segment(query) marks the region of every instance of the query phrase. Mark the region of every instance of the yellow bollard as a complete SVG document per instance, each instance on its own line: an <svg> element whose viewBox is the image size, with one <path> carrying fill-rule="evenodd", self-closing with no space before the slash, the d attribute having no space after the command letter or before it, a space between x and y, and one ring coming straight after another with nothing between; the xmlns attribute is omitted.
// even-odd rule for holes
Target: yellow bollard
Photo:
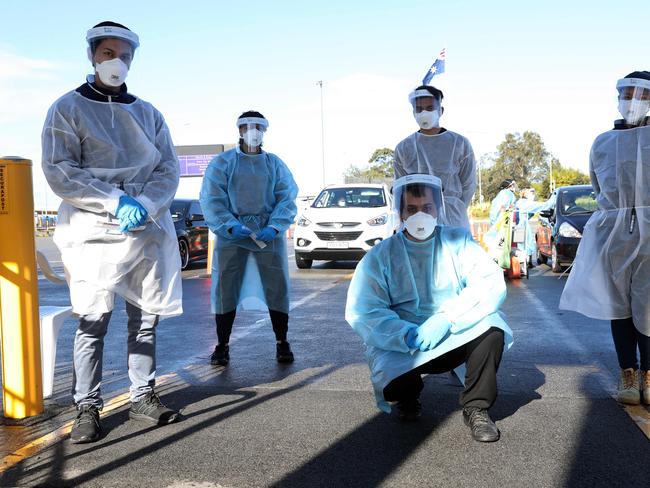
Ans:
<svg viewBox="0 0 650 488"><path fill-rule="evenodd" d="M1 157L0 162L0 325L4 417L18 419L41 414L43 410L38 287L35 254L33 189L32 184L32 161L17 157Z"/></svg>

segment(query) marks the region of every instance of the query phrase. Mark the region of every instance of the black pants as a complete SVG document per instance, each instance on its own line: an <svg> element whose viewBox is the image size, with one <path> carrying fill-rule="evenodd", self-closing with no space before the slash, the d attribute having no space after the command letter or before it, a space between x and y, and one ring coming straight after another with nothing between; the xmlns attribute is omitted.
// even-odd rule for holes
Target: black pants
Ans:
<svg viewBox="0 0 650 488"><path fill-rule="evenodd" d="M496 374L501 360L504 343L504 335L502 330L493 327L477 338L470 342L424 364L409 372L404 374L393 380L384 388L384 396L387 401L400 401L418 398L423 387L422 374L438 374L450 371L466 362L465 388L460 398L460 404L465 407L491 408L497 396L497 387Z"/></svg>
<svg viewBox="0 0 650 488"><path fill-rule="evenodd" d="M215 314L216 325L218 341L219 344L228 344L236 314L236 310L235 310L222 314ZM286 313L269 309L269 313L271 320L274 333L277 341L286 341L287 339L289 315Z"/></svg>
<svg viewBox="0 0 650 488"><path fill-rule="evenodd" d="M620 368L625 369L631 368L636 369L641 369L645 371L650 370L650 337L646 336L638 331L634 325L632 318L611 320L611 330ZM640 366L637 360L637 346L640 354Z"/></svg>

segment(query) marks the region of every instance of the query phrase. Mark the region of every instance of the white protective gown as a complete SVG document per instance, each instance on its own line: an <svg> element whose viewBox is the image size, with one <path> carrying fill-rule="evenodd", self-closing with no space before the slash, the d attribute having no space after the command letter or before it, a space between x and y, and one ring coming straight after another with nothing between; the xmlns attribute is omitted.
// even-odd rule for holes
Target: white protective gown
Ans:
<svg viewBox="0 0 650 488"><path fill-rule="evenodd" d="M64 95L53 104L47 115L42 135L42 167L50 187L63 201L60 205L54 239L62 254L74 313L81 315L104 313L113 310L115 293L146 312L164 317L182 314L182 296L179 253L175 232L169 208L179 183L179 167L172 141L163 117L152 105L125 93L115 97L102 96L87 84ZM120 198L124 193L134 197L145 207L151 217L143 230L125 234L111 234L101 225L114 215Z"/></svg>
<svg viewBox="0 0 650 488"><path fill-rule="evenodd" d="M469 229L467 210L476 187L476 164L472 147L469 141L461 135L451 131L447 130L435 135L425 135L419 132L415 132L402 141L395 147L394 168L395 178L415 173L431 174L441 179L445 206L446 220L447 225L463 227Z"/></svg>
<svg viewBox="0 0 650 488"><path fill-rule="evenodd" d="M592 147L590 157L590 175L599 207L586 224L573 266L560 301L560 309L576 311L590 317L603 320L622 319L632 317L636 328L645 335L650 337L650 125L635 128L609 131L597 137Z"/></svg>

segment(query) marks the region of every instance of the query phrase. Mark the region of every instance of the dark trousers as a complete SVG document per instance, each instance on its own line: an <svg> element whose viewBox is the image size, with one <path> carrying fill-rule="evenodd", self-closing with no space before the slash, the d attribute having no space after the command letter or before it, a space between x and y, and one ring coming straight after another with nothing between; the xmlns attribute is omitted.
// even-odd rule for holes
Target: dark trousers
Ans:
<svg viewBox="0 0 650 488"><path fill-rule="evenodd" d="M422 374L438 374L450 371L466 362L465 388L460 397L460 404L465 407L491 408L497 396L497 387L496 374L501 360L504 343L504 335L502 330L493 327L477 338L394 379L384 389L384 396L387 401L401 401L418 398L423 387Z"/></svg>
<svg viewBox="0 0 650 488"><path fill-rule="evenodd" d="M228 344L236 314L236 310L235 310L222 314L215 314L216 325L218 341L219 344ZM286 313L269 309L269 315L271 319L273 329L277 341L286 341L287 339L289 315Z"/></svg>
<svg viewBox="0 0 650 488"><path fill-rule="evenodd" d="M640 354L640 369L646 371L650 370L650 337L646 336L638 331L635 326L631 317L626 319L611 320L611 330L620 368L625 369L631 368L635 369L639 369L639 363L637 360L637 346Z"/></svg>

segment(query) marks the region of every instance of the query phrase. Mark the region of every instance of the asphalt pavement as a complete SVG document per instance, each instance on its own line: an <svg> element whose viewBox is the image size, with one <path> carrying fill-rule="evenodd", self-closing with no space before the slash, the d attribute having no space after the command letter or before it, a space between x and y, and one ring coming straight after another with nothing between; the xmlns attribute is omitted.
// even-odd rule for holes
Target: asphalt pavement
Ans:
<svg viewBox="0 0 650 488"><path fill-rule="evenodd" d="M529 279L508 282L508 296L502 310L515 335L515 345L504 356L498 376L500 396L491 411L503 437L495 444L481 444L472 440L457 403L461 388L449 375L426 376L421 421L406 425L376 409L361 341L343 319L347 288L356 263L317 262L311 270L296 270L289 246L291 286L290 340L297 360L289 366L275 362L275 341L267 314L255 312L240 313L235 322L228 368L209 366L209 357L215 344L215 328L209 305L210 281L202 261L183 273L184 315L160 322L158 333L158 390L164 403L183 412L180 423L155 429L128 419L128 379L126 367L126 319L123 303L117 305L105 342L103 391L106 403L102 418L105 434L97 444L72 445L66 437L74 414L70 393L72 344L76 323L70 318L59 336L54 396L46 402L46 416L17 425L7 422L0 426L0 486L101 486L220 487L540 487L650 487L650 442L643 431L648 406L629 413L612 399L618 372L608 324L556 308L566 279L552 273L546 265L533 269ZM67 288L38 279L41 305L68 305ZM38 246L60 270L60 263L49 238L38 238Z"/></svg>

